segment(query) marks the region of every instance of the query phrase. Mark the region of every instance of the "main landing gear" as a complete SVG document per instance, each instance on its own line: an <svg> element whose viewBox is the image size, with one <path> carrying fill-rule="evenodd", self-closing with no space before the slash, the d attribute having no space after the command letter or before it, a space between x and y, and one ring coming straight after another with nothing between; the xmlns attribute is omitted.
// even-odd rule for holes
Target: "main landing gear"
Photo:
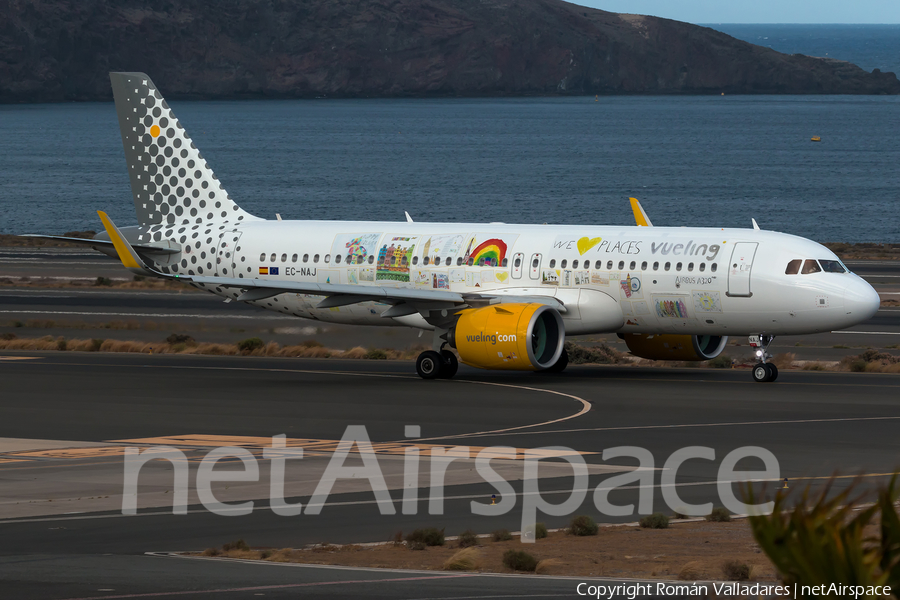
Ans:
<svg viewBox="0 0 900 600"><path fill-rule="evenodd" d="M458 360L455 354L451 351L442 349L440 352L433 350L424 351L418 357L416 363L416 368L418 375L424 379L435 379L439 378L450 379L455 375L458 369Z"/></svg>
<svg viewBox="0 0 900 600"><path fill-rule="evenodd" d="M771 358L767 351L769 344L774 340L774 336L770 335L761 335L757 336L749 336L749 342L750 346L756 349L756 355L760 362L755 365L752 370L752 375L755 382L772 382L776 380L778 376L778 369L774 364L766 362L768 358Z"/></svg>

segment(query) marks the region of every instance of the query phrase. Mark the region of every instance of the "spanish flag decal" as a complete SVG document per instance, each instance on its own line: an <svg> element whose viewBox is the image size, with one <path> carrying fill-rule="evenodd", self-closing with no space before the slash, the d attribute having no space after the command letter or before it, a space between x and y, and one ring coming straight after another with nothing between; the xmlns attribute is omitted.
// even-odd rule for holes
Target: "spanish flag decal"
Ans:
<svg viewBox="0 0 900 600"><path fill-rule="evenodd" d="M259 274L262 275L267 275L269 274L269 270L268 267L259 267Z"/></svg>

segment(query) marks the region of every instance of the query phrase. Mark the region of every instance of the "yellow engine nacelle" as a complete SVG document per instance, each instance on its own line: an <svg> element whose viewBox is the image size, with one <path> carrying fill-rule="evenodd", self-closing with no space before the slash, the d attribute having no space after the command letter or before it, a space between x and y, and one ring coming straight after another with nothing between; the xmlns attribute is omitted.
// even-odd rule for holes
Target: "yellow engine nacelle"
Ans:
<svg viewBox="0 0 900 600"><path fill-rule="evenodd" d="M556 310L546 305L533 303L511 303L495 305L483 308L462 310L455 326L448 335L448 341L459 353L462 362L468 365L486 369L529 370L544 370L554 365L563 351L565 331L561 316Z"/></svg>
<svg viewBox="0 0 900 600"><path fill-rule="evenodd" d="M628 348L633 355L643 358L658 360L702 361L714 358L722 352L728 340L727 336L666 335L624 334L623 338Z"/></svg>

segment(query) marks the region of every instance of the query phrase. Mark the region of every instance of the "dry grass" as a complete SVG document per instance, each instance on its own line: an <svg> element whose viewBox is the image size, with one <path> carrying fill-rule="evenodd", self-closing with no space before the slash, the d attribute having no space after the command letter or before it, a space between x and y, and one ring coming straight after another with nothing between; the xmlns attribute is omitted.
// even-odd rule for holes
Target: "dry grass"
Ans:
<svg viewBox="0 0 900 600"><path fill-rule="evenodd" d="M724 523L706 522L676 523L665 529L642 529L632 526L601 527L597 536L570 536L559 530L533 544L522 544L517 538L507 541L482 540L482 546L459 549L449 545L425 547L413 553L405 544L387 543L375 546L334 546L322 545L307 549L254 550L239 556L271 561L440 571L453 568L451 564L471 570L486 572L513 573L512 569L504 565L503 556L509 550L525 551L537 560L536 573L585 577L596 576L698 580L722 578L723 556L750 568L750 575L764 581L775 581L776 571L764 554L759 553L746 519Z"/></svg>
<svg viewBox="0 0 900 600"><path fill-rule="evenodd" d="M479 569L482 564L481 551L476 547L467 547L457 552L446 561L442 565L443 570L460 571L473 571Z"/></svg>

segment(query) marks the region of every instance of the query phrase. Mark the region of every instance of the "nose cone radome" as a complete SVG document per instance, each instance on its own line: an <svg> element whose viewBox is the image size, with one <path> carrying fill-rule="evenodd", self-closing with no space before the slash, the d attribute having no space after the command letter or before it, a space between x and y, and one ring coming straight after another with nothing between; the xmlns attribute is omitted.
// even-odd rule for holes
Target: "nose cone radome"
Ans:
<svg viewBox="0 0 900 600"><path fill-rule="evenodd" d="M869 320L876 314L880 307L880 297L873 287L869 283L859 278L853 284L845 288L844 303L845 309L848 315L853 319L854 323L860 323Z"/></svg>

